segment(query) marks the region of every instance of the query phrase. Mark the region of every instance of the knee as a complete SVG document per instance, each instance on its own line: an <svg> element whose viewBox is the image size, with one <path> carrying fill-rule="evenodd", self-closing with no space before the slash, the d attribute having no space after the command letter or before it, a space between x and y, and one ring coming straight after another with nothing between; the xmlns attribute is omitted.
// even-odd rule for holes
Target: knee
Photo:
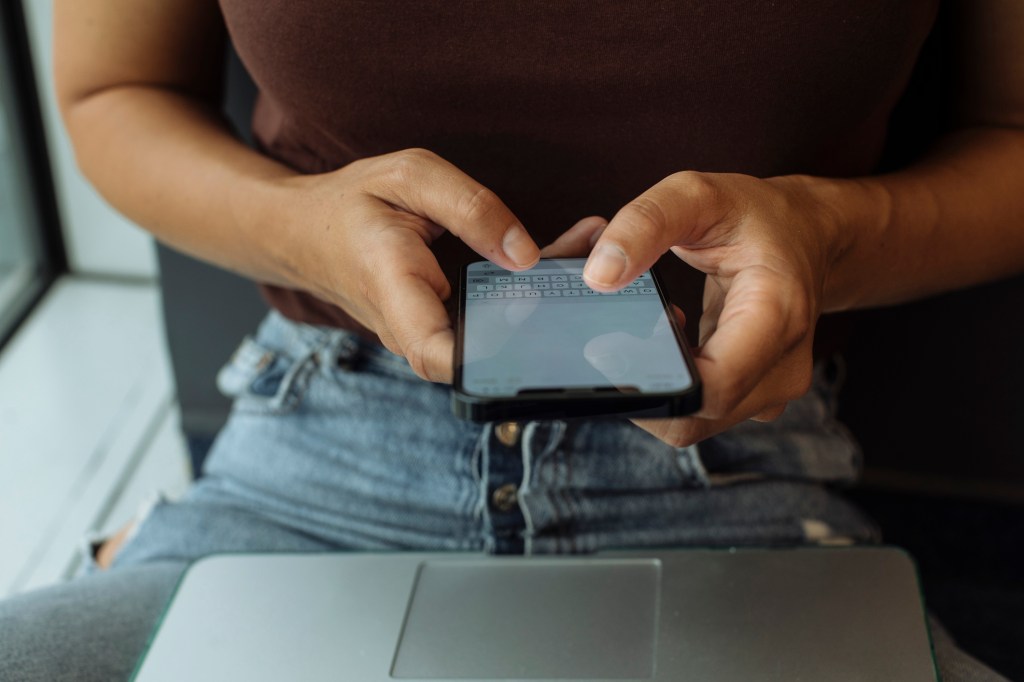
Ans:
<svg viewBox="0 0 1024 682"><path fill-rule="evenodd" d="M28 682L96 681L127 680L185 567L185 563L168 562L139 566L97 574L66 583L0 600L0 679Z"/></svg>

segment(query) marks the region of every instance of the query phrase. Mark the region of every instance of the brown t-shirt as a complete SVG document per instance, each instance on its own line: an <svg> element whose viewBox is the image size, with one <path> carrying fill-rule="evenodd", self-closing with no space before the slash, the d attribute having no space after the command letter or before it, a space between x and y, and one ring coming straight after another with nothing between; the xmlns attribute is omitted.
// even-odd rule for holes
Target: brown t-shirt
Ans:
<svg viewBox="0 0 1024 682"><path fill-rule="evenodd" d="M496 192L542 246L587 215L613 216L620 207L667 175L682 170L739 172L764 177L797 172L840 177L869 173L879 159L891 110L905 86L920 48L933 23L939 0L517 0L447 0L443 2L363 0L220 0L231 37L260 90L253 131L264 152L304 173L326 172L357 159L414 147L429 148ZM294 320L366 331L341 310L306 293L267 286L263 291L272 305ZM669 294L694 320L699 315L702 279L669 255L659 263ZM460 264L479 258L452 235L444 235L431 247L453 283Z"/></svg>

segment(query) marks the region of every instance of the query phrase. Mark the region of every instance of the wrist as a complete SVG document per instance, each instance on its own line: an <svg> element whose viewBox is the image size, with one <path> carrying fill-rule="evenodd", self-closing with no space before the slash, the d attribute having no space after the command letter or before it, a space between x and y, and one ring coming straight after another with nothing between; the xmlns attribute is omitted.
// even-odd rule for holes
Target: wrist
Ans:
<svg viewBox="0 0 1024 682"><path fill-rule="evenodd" d="M297 289L307 289L308 263L301 239L302 231L295 218L297 206L301 201L301 189L305 176L289 171L274 175L254 178L233 185L229 199L240 242L239 249L246 252L250 275L265 283Z"/></svg>
<svg viewBox="0 0 1024 682"><path fill-rule="evenodd" d="M892 197L884 184L870 178L838 179L809 176L788 176L777 179L797 186L809 200L816 230L821 235L824 264L821 312L834 312L859 307L872 299L870 291L874 277L870 267L870 255L872 248L884 244L892 210Z"/></svg>

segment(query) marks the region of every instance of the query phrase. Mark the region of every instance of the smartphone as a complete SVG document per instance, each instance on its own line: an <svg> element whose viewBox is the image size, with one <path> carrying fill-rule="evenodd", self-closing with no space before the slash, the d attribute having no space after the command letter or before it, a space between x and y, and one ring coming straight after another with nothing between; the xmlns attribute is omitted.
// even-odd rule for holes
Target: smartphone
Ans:
<svg viewBox="0 0 1024 682"><path fill-rule="evenodd" d="M644 272L626 287L614 293L601 293L587 287L581 275L586 259L544 259L528 271L512 272L486 261L470 263L460 273L452 406L455 416L476 421L567 418L617 414L627 416L660 417L682 416L699 410L701 403L701 384L682 332L653 271Z"/></svg>

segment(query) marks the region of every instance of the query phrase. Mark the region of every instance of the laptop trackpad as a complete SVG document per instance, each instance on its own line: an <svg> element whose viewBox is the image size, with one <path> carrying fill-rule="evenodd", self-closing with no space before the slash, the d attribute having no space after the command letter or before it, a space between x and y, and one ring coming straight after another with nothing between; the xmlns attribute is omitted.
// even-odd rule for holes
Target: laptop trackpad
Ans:
<svg viewBox="0 0 1024 682"><path fill-rule="evenodd" d="M630 560L512 559L507 561L483 560L428 561L421 565L392 670L392 677L406 679L633 679L653 677L660 582L660 561L645 559Z"/></svg>

